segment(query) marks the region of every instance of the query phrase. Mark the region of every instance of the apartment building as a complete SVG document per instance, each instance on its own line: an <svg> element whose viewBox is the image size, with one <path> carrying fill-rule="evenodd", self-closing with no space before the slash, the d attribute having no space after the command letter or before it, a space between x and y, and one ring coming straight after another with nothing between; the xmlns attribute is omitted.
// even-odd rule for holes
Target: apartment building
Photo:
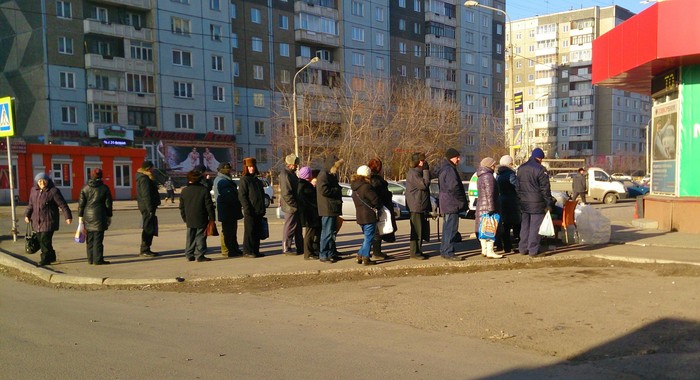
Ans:
<svg viewBox="0 0 700 380"><path fill-rule="evenodd" d="M516 138L514 144L520 159L525 159L533 147L541 147L549 158L586 158L590 164L612 168L615 160L625 159L629 168L643 168L645 154L646 130L650 118L651 102L649 97L615 89L593 86L591 81L592 41L634 15L627 10L618 6L604 7L594 7L512 21L507 34L513 36L514 56L514 67L508 67L506 78L513 79L515 99L523 99L515 104L515 121L506 120L507 130L514 129ZM506 99L513 99L510 93L506 92ZM512 102L508 101L505 107L513 107Z"/></svg>

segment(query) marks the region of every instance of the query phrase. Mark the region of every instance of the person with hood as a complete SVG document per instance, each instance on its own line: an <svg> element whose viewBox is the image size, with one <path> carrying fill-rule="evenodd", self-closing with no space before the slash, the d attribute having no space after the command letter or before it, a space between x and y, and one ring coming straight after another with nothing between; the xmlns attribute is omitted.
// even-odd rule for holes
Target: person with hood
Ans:
<svg viewBox="0 0 700 380"><path fill-rule="evenodd" d="M86 230L86 241L87 259L89 264L100 265L110 264L110 262L104 260L104 234L110 225L113 213L112 202L112 196L109 187L102 182L103 172L101 168L94 168L91 173L91 178L86 186L81 190L78 204L79 220L83 222Z"/></svg>
<svg viewBox="0 0 700 380"><path fill-rule="evenodd" d="M424 254L422 250L422 246L423 240L428 240L429 234L429 228L427 217L432 210L430 198L430 177L429 166L424 153L414 153L411 157L411 169L408 170L406 177L406 205L410 213L410 249L409 254L412 259L423 260L428 259L428 255Z"/></svg>
<svg viewBox="0 0 700 380"><path fill-rule="evenodd" d="M243 219L242 207L239 199L237 186L231 175L231 164L228 162L221 162L217 168L218 173L213 182L213 188L216 201L216 206L218 219L221 223L220 238L222 255L226 257L232 257L242 255L237 238L237 226L238 220Z"/></svg>
<svg viewBox="0 0 700 380"><path fill-rule="evenodd" d="M299 224L306 228L303 236L304 246L304 259L308 260L319 259L319 248L321 225L320 218L318 214L318 207L316 195L316 190L313 184L313 170L306 166L299 169L298 175L299 181L297 196L299 208L298 210L299 218Z"/></svg>
<svg viewBox="0 0 700 380"><path fill-rule="evenodd" d="M137 194L137 200L138 208L142 216L142 229L140 251L140 256L151 257L159 256L158 254L151 251L151 247L153 239L157 234L158 224L156 213L157 208L161 204L159 192L152 171L154 166L152 161L144 161L139 170L138 168L135 178Z"/></svg>
<svg viewBox="0 0 700 380"><path fill-rule="evenodd" d="M467 210L468 204L466 193L459 174L457 170L457 166L461 160L460 154L456 149L450 148L445 152L445 157L438 169L439 189L439 202L440 210L443 215L443 231L440 252L441 256L447 260L460 261L464 259L456 256L454 244L458 232L459 222L459 213Z"/></svg>
<svg viewBox="0 0 700 380"><path fill-rule="evenodd" d="M41 253L40 266L49 265L57 261L57 256L52 244L53 233L59 229L59 208L63 213L66 223L70 225L72 221L72 213L59 189L55 187L52 180L44 173L39 173L34 178L36 185L31 190L27 208L25 212L25 223L32 223L32 228L36 232L40 245Z"/></svg>
<svg viewBox="0 0 700 380"><path fill-rule="evenodd" d="M376 193L379 197L382 205L377 208L381 209L384 205L387 209L392 210L391 215L392 216L391 221L394 231L397 231L396 218L394 213L393 198L393 194L389 190L387 182L380 173L381 173L383 166L382 161L378 158L371 158L367 166L371 169L370 183ZM379 231L375 231L375 236L372 242L372 255L375 260L379 259L383 260L389 258L389 256L382 252L382 240L389 242L393 242L396 240L395 236L395 232L383 236L379 234Z"/></svg>
<svg viewBox="0 0 700 380"><path fill-rule="evenodd" d="M540 247L540 240L539 229L547 211L551 210L554 205L550 185L549 177L546 169L541 163L545 156L541 148L535 148L532 152L530 159L524 164L519 167L517 172L518 186L518 194L521 204L521 228L519 246L519 250L521 254L528 254L532 257L538 257L544 253L539 251Z"/></svg>
<svg viewBox="0 0 700 380"><path fill-rule="evenodd" d="M250 157L243 160L244 173L240 179L238 196L242 207L244 218L244 226L243 253L244 257L253 258L263 257L265 255L260 252L261 233L263 228L263 218L266 213L264 188L262 182L256 177L260 174L257 167L257 163L255 158Z"/></svg>
<svg viewBox="0 0 700 380"><path fill-rule="evenodd" d="M356 210L356 222L360 225L363 232L364 238L362 245L357 256L357 263L365 265L375 265L377 262L370 260L370 248L375 237L377 219L377 210L383 206L383 202L378 193L375 187L371 185L371 179L372 173L370 167L363 165L358 168L356 173L351 178L352 199Z"/></svg>
<svg viewBox="0 0 700 380"><path fill-rule="evenodd" d="M185 256L188 261L195 261L200 262L211 261L211 258L205 257L207 250L207 245L205 231L210 221L215 221L215 215L214 207L210 193L206 186L201 183L202 174L199 171L193 170L187 173L188 185L182 190L179 202L179 207L181 218L185 222L187 227Z"/></svg>
<svg viewBox="0 0 700 380"><path fill-rule="evenodd" d="M487 157L481 160L477 173L477 186L478 196L475 215L475 226L477 237L479 230L481 221L484 215L492 215L499 212L498 204L499 194L494 173L496 162L492 157ZM494 253L494 240L478 238L482 249L481 255L490 258L501 258L504 256Z"/></svg>
<svg viewBox="0 0 700 380"><path fill-rule="evenodd" d="M318 173L316 191L319 216L321 217L321 236L319 254L321 262L330 263L336 262L338 258L336 243L337 223L337 219L342 213L342 194L338 179L338 171L345 161L334 155L329 155L324 162L324 168Z"/></svg>
<svg viewBox="0 0 700 380"><path fill-rule="evenodd" d="M290 255L304 254L304 247L302 226L299 222L299 212L298 197L299 179L296 173L299 163L299 158L294 154L290 154L285 157L286 167L279 177L280 195L280 202L281 208L284 213L284 221L282 239L282 248L283 254ZM293 241L295 248L291 246Z"/></svg>
<svg viewBox="0 0 700 380"><path fill-rule="evenodd" d="M513 251L514 240L518 241L521 227L521 218L519 202L517 192L517 176L513 168L513 158L509 155L503 155L499 161L500 165L497 170L497 175L496 180L499 192L500 220L495 246L503 249L505 253L509 253ZM518 251L517 244L514 249Z"/></svg>

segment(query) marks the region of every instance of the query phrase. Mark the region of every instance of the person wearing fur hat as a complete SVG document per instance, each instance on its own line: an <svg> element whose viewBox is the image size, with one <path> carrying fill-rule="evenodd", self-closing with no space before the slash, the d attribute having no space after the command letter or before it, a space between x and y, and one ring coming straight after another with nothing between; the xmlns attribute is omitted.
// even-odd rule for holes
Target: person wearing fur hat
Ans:
<svg viewBox="0 0 700 380"><path fill-rule="evenodd" d="M284 213L284 222L282 236L282 248L283 254L290 255L304 254L304 248L302 232L302 227L299 221L298 189L299 185L299 179L295 173L298 167L299 159L295 154L290 154L285 157L286 167L279 177L280 195L280 204L281 208Z"/></svg>
<svg viewBox="0 0 700 380"><path fill-rule="evenodd" d="M364 238L362 245L357 256L357 263L365 265L373 265L377 262L370 260L370 249L375 236L377 221L377 210L383 206L382 200L376 189L371 184L371 168L365 165L363 165L358 168L356 173L351 178L352 199L356 210L356 222L360 225L363 232Z"/></svg>
<svg viewBox="0 0 700 380"><path fill-rule="evenodd" d="M464 259L455 255L455 249L454 245L457 236L459 224L459 213L467 210L468 204L466 193L459 174L457 167L461 160L460 154L456 149L450 148L445 152L445 158L442 162L437 171L439 182L439 203L440 211L443 215L443 231L440 249L441 256L447 260L460 261Z"/></svg>
<svg viewBox="0 0 700 380"><path fill-rule="evenodd" d="M319 251L320 261L327 263L335 263L340 258L337 252L336 241L337 227L338 219L342 213L342 194L338 179L338 171L345 161L334 155L330 155L325 159L323 169L318 173L316 190L319 215L321 218L321 238Z"/></svg>
<svg viewBox="0 0 700 380"><path fill-rule="evenodd" d="M87 259L89 264L100 265L110 264L110 262L104 260L104 233L111 224L112 210L112 197L109 187L102 182L103 172L101 168L94 168L91 173L91 177L87 185L81 190L78 205L79 221L83 222L86 230L86 241Z"/></svg>
<svg viewBox="0 0 700 380"><path fill-rule="evenodd" d="M30 195L24 219L26 223L31 223L40 243L41 254L40 265L49 265L57 261L57 256L52 244L52 239L55 231L59 230L59 208L63 213L67 224L71 224L72 220L72 213L59 189L55 187L52 180L44 173L40 173L35 176L35 185L31 189Z"/></svg>
<svg viewBox="0 0 700 380"><path fill-rule="evenodd" d="M193 169L187 175L188 184L182 191L179 200L179 206L180 214L187 227L185 255L188 261L195 261L200 262L211 261L211 258L206 257L207 245L205 231L210 221L215 221L215 213L211 195L209 190L201 181L202 173Z"/></svg>
<svg viewBox="0 0 700 380"><path fill-rule="evenodd" d="M540 252L540 242L539 229L546 214L553 206L549 177L547 170L541 163L545 156L544 152L539 148L535 148L532 153L530 159L524 164L519 167L517 173L518 185L517 189L521 208L521 228L519 246L519 250L521 254L528 254L532 257L542 256L544 252Z"/></svg>
<svg viewBox="0 0 700 380"><path fill-rule="evenodd" d="M264 257L260 250L261 233L263 229L263 219L266 211L264 190L262 182L257 177L259 174L255 158L250 157L243 160L243 167L244 171L239 183L239 199L242 207L244 219L243 256L250 258Z"/></svg>
<svg viewBox="0 0 700 380"><path fill-rule="evenodd" d="M137 171L135 178L137 194L137 204L142 216L142 229L140 251L140 256L151 257L159 256L156 252L151 251L151 247L154 236L156 236L158 231L158 222L156 214L157 208L161 204L159 192L152 171L154 166L151 161L145 161Z"/></svg>
<svg viewBox="0 0 700 380"><path fill-rule="evenodd" d="M298 192L297 190L299 224L305 228L303 239L304 243L304 259L308 260L319 259L319 247L321 227L320 218L318 214L318 207L316 195L316 190L313 184L313 170L306 166L299 169L298 179L299 178Z"/></svg>
<svg viewBox="0 0 700 380"><path fill-rule="evenodd" d="M477 185L478 197L475 216L475 231L478 236L481 221L485 214L492 215L499 212L498 203L499 192L494 175L494 171L496 167L496 162L492 157L487 157L481 160L480 165L476 172L477 178ZM494 253L494 240L479 238L482 256L490 258L501 258L504 256Z"/></svg>
<svg viewBox="0 0 700 380"><path fill-rule="evenodd" d="M238 220L243 219L242 207L238 195L238 188L235 181L231 178L231 164L228 162L221 162L217 168L218 173L213 182L213 188L216 201L217 217L221 224L220 236L221 246L221 254L226 257L242 256L243 252L240 249L237 237L237 228Z"/></svg>
<svg viewBox="0 0 700 380"><path fill-rule="evenodd" d="M421 260L428 259L429 256L423 253L422 244L424 240L429 240L429 226L427 217L432 210L430 198L430 184L431 178L428 164L424 153L414 153L411 157L411 169L408 170L406 177L406 196L405 194L406 205L410 213L410 245L409 256L414 259Z"/></svg>
<svg viewBox="0 0 700 380"><path fill-rule="evenodd" d="M514 247L516 252L518 251L517 242L519 240L521 220L520 208L517 193L517 176L513 166L513 158L509 155L503 155L500 160L500 165L497 169L497 175L496 180L499 192L499 205L501 210L498 234L496 238L495 247L496 251L503 249L505 253L511 253Z"/></svg>

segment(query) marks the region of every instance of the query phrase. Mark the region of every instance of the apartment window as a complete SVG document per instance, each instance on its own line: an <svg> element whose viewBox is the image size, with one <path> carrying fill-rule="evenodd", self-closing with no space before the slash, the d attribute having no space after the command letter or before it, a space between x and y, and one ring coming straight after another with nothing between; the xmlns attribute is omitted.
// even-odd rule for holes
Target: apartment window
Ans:
<svg viewBox="0 0 700 380"><path fill-rule="evenodd" d="M178 129L194 129L194 115L190 114L180 113L175 113L175 128Z"/></svg>
<svg viewBox="0 0 700 380"><path fill-rule="evenodd" d="M180 98L193 98L193 87L192 83L175 81L174 84L174 91L175 97Z"/></svg>
<svg viewBox="0 0 700 380"><path fill-rule="evenodd" d="M362 2L358 1L352 1L352 13L353 15L362 17L364 12L364 5Z"/></svg>
<svg viewBox="0 0 700 380"><path fill-rule="evenodd" d="M399 53L402 54L406 54L406 44L402 42L400 42L399 45Z"/></svg>
<svg viewBox="0 0 700 380"><path fill-rule="evenodd" d="M73 39L67 37L61 36L59 37L58 38L58 52L61 54L65 54L72 55L73 53Z"/></svg>
<svg viewBox="0 0 700 380"><path fill-rule="evenodd" d="M240 119L234 119L234 128L233 126L234 131L234 135L241 135L242 133L242 124Z"/></svg>
<svg viewBox="0 0 700 380"><path fill-rule="evenodd" d="M279 18L279 28L281 29L288 30L289 28L289 20L288 16L284 15L280 15Z"/></svg>
<svg viewBox="0 0 700 380"><path fill-rule="evenodd" d="M280 43L279 47L280 55L280 56L289 57L290 55L290 47L288 43Z"/></svg>
<svg viewBox="0 0 700 380"><path fill-rule="evenodd" d="M238 48L238 40L237 35L236 33L232 33L231 36L231 47L234 49Z"/></svg>
<svg viewBox="0 0 700 380"><path fill-rule="evenodd" d="M419 79L421 78L421 72L420 67L415 67L414 70L414 78Z"/></svg>
<svg viewBox="0 0 700 380"><path fill-rule="evenodd" d="M233 101L234 105L239 105L240 103L240 95L239 90L235 89L234 88L233 95Z"/></svg>
<svg viewBox="0 0 700 380"><path fill-rule="evenodd" d="M210 9L218 11L222 10L221 9L221 0L210 0Z"/></svg>
<svg viewBox="0 0 700 380"><path fill-rule="evenodd" d="M378 32L375 35L375 44L378 46L384 46L384 33Z"/></svg>
<svg viewBox="0 0 700 380"><path fill-rule="evenodd" d="M61 72L59 73L60 81L60 87L66 89L75 89L75 74L71 72Z"/></svg>
<svg viewBox="0 0 700 380"><path fill-rule="evenodd" d="M355 41L359 41L364 42L365 38L364 29L356 27L352 27L352 39Z"/></svg>
<svg viewBox="0 0 700 380"><path fill-rule="evenodd" d="M236 19L237 17L237 10L236 5L235 3L231 3L230 6L230 16L232 19Z"/></svg>
<svg viewBox="0 0 700 380"><path fill-rule="evenodd" d="M149 75L142 74L138 74L126 73L127 87L127 91L137 93L154 93L154 77Z"/></svg>
<svg viewBox="0 0 700 380"><path fill-rule="evenodd" d="M145 42L141 41L131 40L130 45L131 58L134 59L148 61L153 61L153 50L152 43Z"/></svg>
<svg viewBox="0 0 700 380"><path fill-rule="evenodd" d="M254 77L255 80L263 80L264 78L264 70L262 65L253 65L253 69Z"/></svg>
<svg viewBox="0 0 700 380"><path fill-rule="evenodd" d="M400 76L405 77L406 77L407 73L407 69L405 65L401 65L400 70Z"/></svg>
<svg viewBox="0 0 700 380"><path fill-rule="evenodd" d="M421 12L421 0L414 0L414 11L417 12Z"/></svg>
<svg viewBox="0 0 700 380"><path fill-rule="evenodd" d="M59 163L52 163L51 178L53 182L55 187L71 187L71 173L73 173L71 163L65 162Z"/></svg>
<svg viewBox="0 0 700 380"><path fill-rule="evenodd" d="M398 3L399 7L404 8L406 8L406 0L398 0Z"/></svg>
<svg viewBox="0 0 700 380"><path fill-rule="evenodd" d="M172 59L173 65L192 67L191 52L179 50L174 49L172 52Z"/></svg>
<svg viewBox="0 0 700 380"><path fill-rule="evenodd" d="M128 125L137 126L156 126L156 113L154 108L128 106L127 110L128 118Z"/></svg>
<svg viewBox="0 0 700 380"><path fill-rule="evenodd" d="M252 37L252 50L256 52L262 52L263 46L262 39L258 37Z"/></svg>
<svg viewBox="0 0 700 380"><path fill-rule="evenodd" d="M62 123L67 124L77 124L77 111L76 107L72 106L63 106L62 108L61 106L61 111Z"/></svg>
<svg viewBox="0 0 700 380"><path fill-rule="evenodd" d="M364 67L365 65L365 55L360 53L354 52L352 54L352 64L355 66L359 66Z"/></svg>
<svg viewBox="0 0 700 380"><path fill-rule="evenodd" d="M473 135L467 135L466 138L466 145L475 145L475 136Z"/></svg>
<svg viewBox="0 0 700 380"><path fill-rule="evenodd" d="M471 10L467 10L465 17L467 22L472 23L474 23L474 12Z"/></svg>
<svg viewBox="0 0 700 380"><path fill-rule="evenodd" d="M481 66L485 68L487 68L489 64L489 60L488 57L482 56L481 59Z"/></svg>
<svg viewBox="0 0 700 380"><path fill-rule="evenodd" d="M300 53L302 57L311 59L311 51L310 47L301 45L303 46L300 47Z"/></svg>
<svg viewBox="0 0 700 380"><path fill-rule="evenodd" d="M399 22L399 30L404 31L406 30L406 21L404 19L400 19Z"/></svg>
<svg viewBox="0 0 700 380"><path fill-rule="evenodd" d="M255 8L251 8L251 20L253 23L260 24L261 22L261 13L259 9Z"/></svg>
<svg viewBox="0 0 700 380"><path fill-rule="evenodd" d="M213 86L212 88L213 96L213 100L219 102L224 102L225 100L225 88L222 86Z"/></svg>
<svg viewBox="0 0 700 380"><path fill-rule="evenodd" d="M185 19L177 17L171 17L171 30L173 34L185 36L189 36L191 32L191 24L190 20Z"/></svg>
<svg viewBox="0 0 700 380"><path fill-rule="evenodd" d="M220 42L222 38L222 28L220 25L210 24L210 37L212 41L216 41Z"/></svg>
<svg viewBox="0 0 700 380"><path fill-rule="evenodd" d="M95 78L95 88L104 90L108 90L110 89L109 84L109 78L108 76L100 75L96 75Z"/></svg>
<svg viewBox="0 0 700 380"><path fill-rule="evenodd" d="M482 87L487 88L489 87L489 77L484 76L483 78L482 76Z"/></svg>
<svg viewBox="0 0 700 380"><path fill-rule="evenodd" d="M288 70L281 70L280 73L280 82L283 83L287 84L291 82L290 71Z"/></svg>
<svg viewBox="0 0 700 380"><path fill-rule="evenodd" d="M414 48L414 56L419 57L422 55L421 50L421 46L419 45L415 45Z"/></svg>
<svg viewBox="0 0 700 380"><path fill-rule="evenodd" d="M528 77L528 81L532 82L533 80L534 82L535 77L534 79L534 74L529 74Z"/></svg>
<svg viewBox="0 0 700 380"><path fill-rule="evenodd" d="M474 43L474 33L469 31L468 30L465 34L465 39L467 43L472 44Z"/></svg>
<svg viewBox="0 0 700 380"><path fill-rule="evenodd" d="M225 120L224 116L214 116L213 118L214 126L214 130L217 131L224 132L225 130Z"/></svg>
<svg viewBox="0 0 700 380"><path fill-rule="evenodd" d="M475 75L473 74L467 74L466 77L466 84L469 85L474 85L475 83Z"/></svg>
<svg viewBox="0 0 700 380"><path fill-rule="evenodd" d="M184 4L190 4L190 0L170 0L173 2Z"/></svg>
<svg viewBox="0 0 700 380"><path fill-rule="evenodd" d="M266 163L268 162L268 158L267 149L265 148L256 148L255 151L256 161L260 163Z"/></svg>
<svg viewBox="0 0 700 380"><path fill-rule="evenodd" d="M253 102L255 107L264 107L265 104L264 99L264 94L260 93L254 93L253 96Z"/></svg>
<svg viewBox="0 0 700 380"><path fill-rule="evenodd" d="M381 7L376 7L375 10L375 20L381 22L385 21L384 20L385 9Z"/></svg>
<svg viewBox="0 0 700 380"><path fill-rule="evenodd" d="M467 64L473 65L474 63L474 55L471 53L465 53L465 60Z"/></svg>
<svg viewBox="0 0 700 380"><path fill-rule="evenodd" d="M467 94L465 100L467 105L471 106L474 105L474 95L470 94Z"/></svg>
<svg viewBox="0 0 700 380"><path fill-rule="evenodd" d="M223 71L223 57L221 56L216 55L212 55L211 60L212 70L217 71Z"/></svg>
<svg viewBox="0 0 700 380"><path fill-rule="evenodd" d="M93 104L90 106L92 109L92 121L96 123L108 124L113 123L118 123L118 108L116 105L104 104Z"/></svg>
<svg viewBox="0 0 700 380"><path fill-rule="evenodd" d="M358 77L353 77L351 82L351 86L354 91L360 91L364 90L365 86L365 83L364 78Z"/></svg>
<svg viewBox="0 0 700 380"><path fill-rule="evenodd" d="M258 120L254 122L254 128L256 137L257 136L264 136L265 134L265 125L264 121L260 121Z"/></svg>
<svg viewBox="0 0 700 380"><path fill-rule="evenodd" d="M56 16L59 18L69 19L72 18L72 10L71 3L68 1L62 1L58 0L60 1L56 1Z"/></svg>
<svg viewBox="0 0 700 380"><path fill-rule="evenodd" d="M100 21L102 23L107 23L109 22L108 11L106 8L100 7L93 7L90 11L90 18Z"/></svg>
<svg viewBox="0 0 700 380"><path fill-rule="evenodd" d="M233 73L234 77L239 77L240 75L239 63L237 62L233 62Z"/></svg>
<svg viewBox="0 0 700 380"><path fill-rule="evenodd" d="M376 57L375 60L375 69L380 71L384 71L385 69L385 61L384 57Z"/></svg>

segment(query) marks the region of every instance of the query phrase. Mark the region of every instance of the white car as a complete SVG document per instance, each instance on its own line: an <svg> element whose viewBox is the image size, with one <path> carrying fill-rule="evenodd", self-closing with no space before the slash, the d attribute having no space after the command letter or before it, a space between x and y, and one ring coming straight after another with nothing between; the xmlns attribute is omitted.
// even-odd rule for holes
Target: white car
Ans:
<svg viewBox="0 0 700 380"><path fill-rule="evenodd" d="M622 173L614 173L610 175L610 177L612 180L621 181L632 181L632 177L629 175Z"/></svg>

